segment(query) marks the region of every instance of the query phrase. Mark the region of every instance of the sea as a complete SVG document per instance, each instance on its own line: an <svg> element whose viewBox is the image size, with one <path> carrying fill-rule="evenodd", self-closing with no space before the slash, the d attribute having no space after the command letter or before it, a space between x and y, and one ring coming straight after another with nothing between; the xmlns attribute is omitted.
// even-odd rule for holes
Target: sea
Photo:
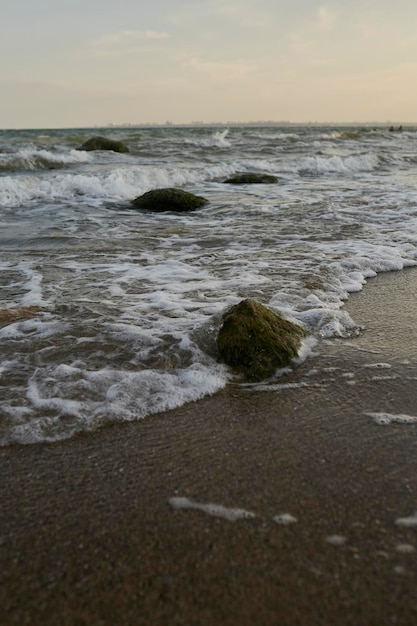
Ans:
<svg viewBox="0 0 417 626"><path fill-rule="evenodd" d="M148 418L216 392L229 384L241 384L235 373L217 359L216 338L224 311L246 297L255 299L308 329L315 341L336 337L348 338L361 331L343 307L350 293L360 291L368 279L380 272L399 270L417 264L417 128L391 132L388 127L296 125L256 125L236 126L159 126L81 129L0 131L0 445L54 442L113 423ZM131 201L149 190L167 187L180 188L207 198L208 204L190 213L137 211ZM129 153L78 150L84 141L96 134L125 142ZM249 172L276 175L277 183L235 185L225 182L231 175Z"/></svg>

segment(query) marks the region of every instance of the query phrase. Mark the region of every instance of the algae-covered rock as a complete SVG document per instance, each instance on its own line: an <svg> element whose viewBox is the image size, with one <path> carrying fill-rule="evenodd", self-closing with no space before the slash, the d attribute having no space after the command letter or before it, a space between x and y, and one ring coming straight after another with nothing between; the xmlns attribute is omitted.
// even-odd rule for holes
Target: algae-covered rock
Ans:
<svg viewBox="0 0 417 626"><path fill-rule="evenodd" d="M218 336L217 345L221 359L227 364L241 373L249 380L258 381L273 375L276 369L287 366L296 357L301 346L302 339L309 333L301 327L283 318L255 300L251 299L246 299L231 308L223 315L223 323Z"/></svg>
<svg viewBox="0 0 417 626"><path fill-rule="evenodd" d="M237 174L225 180L224 182L230 184L270 184L278 182L278 178L276 176L267 174L259 173L243 173L241 174Z"/></svg>
<svg viewBox="0 0 417 626"><path fill-rule="evenodd" d="M128 148L123 142L110 139L103 137L97 136L89 139L76 149L78 150L89 151L95 151L104 150L117 152L121 153L125 153L130 152Z"/></svg>
<svg viewBox="0 0 417 626"><path fill-rule="evenodd" d="M152 190L133 200L132 203L135 208L152 211L162 212L165 211L175 211L179 212L192 211L204 205L208 202L204 197L198 196L180 189L172 188L165 188Z"/></svg>

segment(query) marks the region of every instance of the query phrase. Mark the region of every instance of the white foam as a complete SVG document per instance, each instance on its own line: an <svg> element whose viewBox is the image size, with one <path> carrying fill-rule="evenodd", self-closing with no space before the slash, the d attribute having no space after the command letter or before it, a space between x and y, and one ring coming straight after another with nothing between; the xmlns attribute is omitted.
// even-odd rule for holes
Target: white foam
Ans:
<svg viewBox="0 0 417 626"><path fill-rule="evenodd" d="M291 389L299 389L304 388L310 385L304 382L294 383L280 383L272 384L268 382L261 382L259 383L243 383L239 386L249 388L256 391L277 391ZM290 369L286 370L290 372Z"/></svg>
<svg viewBox="0 0 417 626"><path fill-rule="evenodd" d="M74 417L79 418L83 416L89 407L85 402L70 400L66 398L54 397L44 398L40 396L39 389L32 379L29 383L27 397L34 409L53 411L59 415L63 414L68 417Z"/></svg>
<svg viewBox="0 0 417 626"><path fill-rule="evenodd" d="M415 552L416 550L414 546L410 544L400 544L396 546L396 551L401 553L404 554L411 554Z"/></svg>
<svg viewBox="0 0 417 626"><path fill-rule="evenodd" d="M347 540L348 539L344 536L340 535L331 535L326 537L326 542L334 546L342 546L346 544Z"/></svg>
<svg viewBox="0 0 417 626"><path fill-rule="evenodd" d="M289 513L283 513L277 515L273 517L273 521L279 525L288 526L286 525L291 525L297 523L298 519Z"/></svg>
<svg viewBox="0 0 417 626"><path fill-rule="evenodd" d="M364 364L363 367L371 369L388 369L392 368L392 365L388 363L380 362L376 362L378 363L374 363Z"/></svg>
<svg viewBox="0 0 417 626"><path fill-rule="evenodd" d="M35 337L39 339L42 338L53 337L63 333L69 328L69 325L64 322L53 320L49 321L45 321L38 319L29 319L15 322L7 325L0 329L0 338L4 339L33 341Z"/></svg>
<svg viewBox="0 0 417 626"><path fill-rule="evenodd" d="M313 353L316 346L318 342L316 337L312 336L308 336L302 340L300 348L298 352L297 357L293 360L294 364L299 365L308 359Z"/></svg>
<svg viewBox="0 0 417 626"><path fill-rule="evenodd" d="M198 510L208 514L208 515L225 519L229 521L246 520L255 518L255 514L247 510L236 508L228 508L220 504L214 504L210 503L206 504L201 504L193 501L185 497L173 497L169 499L170 505L175 509L185 509Z"/></svg>
<svg viewBox="0 0 417 626"><path fill-rule="evenodd" d="M339 310L320 308L321 309L313 308L296 314L296 317L309 329L323 338L336 336L343 337L349 337L358 333L358 329L357 325L346 311L339 309Z"/></svg>
<svg viewBox="0 0 417 626"><path fill-rule="evenodd" d="M42 286L43 276L38 270L34 269L33 264L28 262L21 262L18 266L19 270L29 279L22 285L23 289L27 290L27 294L22 299L21 304L24 306L36 305L40 306L44 306L47 304L42 295Z"/></svg>
<svg viewBox="0 0 417 626"><path fill-rule="evenodd" d="M382 425L387 425L395 423L400 424L413 424L417 423L417 416L413 416L404 414L392 414L384 412L366 412L365 415L372 417L377 424Z"/></svg>
<svg viewBox="0 0 417 626"><path fill-rule="evenodd" d="M412 527L413 527L417 526L417 512L412 515L412 516L401 518L399 518L395 520L395 524L399 526Z"/></svg>
<svg viewBox="0 0 417 626"><path fill-rule="evenodd" d="M194 363L187 368L166 372L155 370L129 371L107 368L91 371L79 366L59 365L52 370L37 368L28 381L25 404L17 404L9 409L9 413L15 420L15 425L3 443L15 442L24 443L34 443L45 440L56 441L68 437L81 430L94 428L97 424L114 420L135 420L154 413L170 410L183 404L212 394L224 387L228 379L227 369L218 363L207 367L199 363ZM25 417L24 423L18 418L23 410Z"/></svg>

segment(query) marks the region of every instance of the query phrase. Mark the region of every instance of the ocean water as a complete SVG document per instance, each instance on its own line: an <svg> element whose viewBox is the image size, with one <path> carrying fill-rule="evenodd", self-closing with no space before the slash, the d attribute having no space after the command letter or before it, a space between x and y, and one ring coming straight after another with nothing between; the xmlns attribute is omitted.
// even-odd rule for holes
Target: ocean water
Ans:
<svg viewBox="0 0 417 626"><path fill-rule="evenodd" d="M216 392L233 380L235 375L216 359L215 340L222 312L245 297L253 297L309 329L314 337L348 337L359 331L355 321L342 309L350 292L361 290L367 279L379 273L417 264L417 130L390 133L387 128L290 127L177 127L10 131L0 131L0 444L58 441L117 420L137 420ZM208 198L208 205L189 214L140 212L131 207L131 200L152 188L180 187ZM75 150L85 139L98 134L125 141L131 151L127 154ZM224 182L229 175L246 172L270 173L279 177L276 184L235 186ZM17 313L15 318L4 321L5 312ZM32 307L19 318L20 307Z"/></svg>

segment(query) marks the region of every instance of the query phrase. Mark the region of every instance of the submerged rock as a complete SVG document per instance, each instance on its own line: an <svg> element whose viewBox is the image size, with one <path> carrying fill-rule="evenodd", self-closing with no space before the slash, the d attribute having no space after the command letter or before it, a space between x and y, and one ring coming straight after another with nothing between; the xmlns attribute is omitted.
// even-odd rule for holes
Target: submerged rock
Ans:
<svg viewBox="0 0 417 626"><path fill-rule="evenodd" d="M78 150L89 151L105 150L123 153L130 152L126 145L122 142L110 139L103 137L97 136L89 139L76 149Z"/></svg>
<svg viewBox="0 0 417 626"><path fill-rule="evenodd" d="M223 322L217 340L218 353L224 362L241 373L249 380L259 381L272 375L276 369L287 366L296 357L301 346L302 339L309 333L301 327L283 318L255 300L251 299L246 299L231 308L223 315Z"/></svg>
<svg viewBox="0 0 417 626"><path fill-rule="evenodd" d="M237 174L229 178L224 181L225 183L234 184L270 184L278 182L278 178L273 175L258 173L243 173L241 174Z"/></svg>
<svg viewBox="0 0 417 626"><path fill-rule="evenodd" d="M159 212L168 211L175 211L180 212L191 211L204 205L208 202L204 197L198 196L180 189L172 188L165 188L152 190L133 200L132 203L135 208L146 210Z"/></svg>

